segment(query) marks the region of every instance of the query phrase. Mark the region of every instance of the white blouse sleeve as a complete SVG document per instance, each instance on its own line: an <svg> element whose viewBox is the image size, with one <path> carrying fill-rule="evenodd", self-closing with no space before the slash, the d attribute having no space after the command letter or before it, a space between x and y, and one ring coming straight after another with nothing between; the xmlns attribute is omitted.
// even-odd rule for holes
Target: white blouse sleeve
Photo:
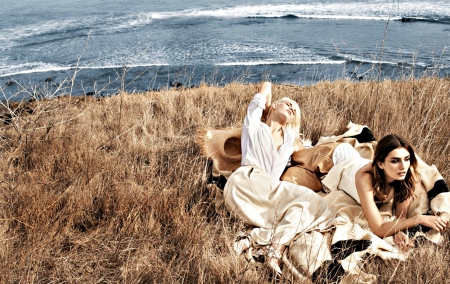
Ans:
<svg viewBox="0 0 450 284"><path fill-rule="evenodd" d="M265 108L266 100L267 99L260 94L258 92L254 97L252 101L250 103L247 109L247 114L244 120L244 127L247 127L255 125L259 126L263 112Z"/></svg>

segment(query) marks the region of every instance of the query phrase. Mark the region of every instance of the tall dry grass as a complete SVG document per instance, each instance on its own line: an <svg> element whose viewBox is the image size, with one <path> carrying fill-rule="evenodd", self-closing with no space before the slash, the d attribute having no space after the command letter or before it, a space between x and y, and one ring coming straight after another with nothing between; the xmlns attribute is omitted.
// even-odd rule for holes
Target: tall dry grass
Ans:
<svg viewBox="0 0 450 284"><path fill-rule="evenodd" d="M234 83L224 87L202 86L191 89L162 91L135 95L125 94L107 98L77 97L64 97L11 106L17 113L0 128L0 283L258 283L268 281L269 272L238 259L231 248L235 232L241 225L238 221L216 215L205 184L207 162L194 141L195 132L202 127L240 127L247 105L259 86ZM274 99L287 95L299 102L302 110L302 132L315 143L320 136L341 133L347 123L351 121L369 126L377 138L389 133L398 133L410 139L425 162L436 165L447 180L450 176L450 81L436 78L424 78L419 80L352 83L348 81L323 82L307 87L274 85ZM380 283L446 283L449 266L449 236L441 248L426 244L414 252L406 262L367 261L365 270L379 275Z"/></svg>

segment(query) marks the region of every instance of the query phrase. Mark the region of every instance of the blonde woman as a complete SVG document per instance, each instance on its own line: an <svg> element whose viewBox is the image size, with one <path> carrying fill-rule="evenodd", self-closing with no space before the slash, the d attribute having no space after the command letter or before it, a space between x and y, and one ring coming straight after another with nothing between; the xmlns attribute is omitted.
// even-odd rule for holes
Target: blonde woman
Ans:
<svg viewBox="0 0 450 284"><path fill-rule="evenodd" d="M271 83L264 82L248 107L244 121L241 141L242 155L241 165L228 179L224 189L225 204L230 212L238 217L247 225L251 227L246 236L236 242L234 248L239 254L251 247L263 247L266 253L266 262L277 274L281 274L281 259L286 246L290 245L296 235L315 229L325 228L331 217L324 200L309 188L279 180L285 169L294 150L301 145L299 138L300 118L300 109L296 102L288 98L283 98L271 104L272 96ZM260 120L265 116L265 121Z"/></svg>

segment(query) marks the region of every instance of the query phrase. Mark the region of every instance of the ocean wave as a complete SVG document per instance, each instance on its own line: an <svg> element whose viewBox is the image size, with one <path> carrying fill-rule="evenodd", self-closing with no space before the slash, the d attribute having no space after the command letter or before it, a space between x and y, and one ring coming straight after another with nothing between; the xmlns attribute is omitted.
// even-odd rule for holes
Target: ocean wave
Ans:
<svg viewBox="0 0 450 284"><path fill-rule="evenodd" d="M416 67L427 68L428 64L418 61L416 62L399 59L398 61L393 61L381 60L373 58L366 58L358 56L348 55L342 54L338 54L334 57L337 59L340 58L345 59L346 63L366 64L377 65L379 64L392 66L411 67Z"/></svg>
<svg viewBox="0 0 450 284"><path fill-rule="evenodd" d="M446 16L438 18L434 17L433 18L429 17L428 18L424 17L410 16L402 16L401 19L398 19L402 22L409 22L407 23L414 22L426 22L444 24L450 24L450 17L446 17Z"/></svg>
<svg viewBox="0 0 450 284"><path fill-rule="evenodd" d="M141 63L126 65L107 65L85 66L61 66L56 64L52 64L40 62L35 62L33 63L28 63L22 64L15 66L0 66L0 77L9 77L19 75L32 74L37 73L58 72L62 71L79 70L77 71L86 70L114 69L129 68L145 67L164 66L169 66L165 63Z"/></svg>
<svg viewBox="0 0 450 284"><path fill-rule="evenodd" d="M226 7L220 7L212 9L191 9L175 11L159 12L145 11L135 14L130 13L112 14L99 14L86 17L82 19L75 17L59 20L50 20L41 22L37 24L26 24L8 28L0 29L0 50L6 50L19 45L21 40L28 38L59 34L75 34L90 35L126 32L130 30L147 26L156 20L162 20L170 18L182 19L196 17L231 18L255 18L316 19L357 20L390 20L407 22L424 21L446 24L450 24L450 6L447 1L406 2L402 3L388 3L380 1L360 2L317 3L294 4L272 4L251 6L247 5L241 5Z"/></svg>
<svg viewBox="0 0 450 284"><path fill-rule="evenodd" d="M40 62L34 62L32 63L25 63L14 66L0 66L0 77L8 77L16 75L30 74L35 73L39 73L53 71L66 71L72 68L69 66L61 66L59 65Z"/></svg>
<svg viewBox="0 0 450 284"><path fill-rule="evenodd" d="M151 18L156 19L195 17L237 18L284 18L288 19L303 18L326 19L373 20L396 20L400 21L405 19L414 18L438 22L447 23L450 12L450 6L447 1L408 2L402 3L386 3L386 1L371 1L369 2L313 3L303 4L273 4L253 6L248 5L210 9L191 9L180 11L160 12L151 14Z"/></svg>
<svg viewBox="0 0 450 284"><path fill-rule="evenodd" d="M128 30L147 25L152 21L151 14L147 13L139 13L141 14L125 15L115 15L91 17L87 17L82 20L75 18L66 19L61 21L50 20L41 22L37 24L31 24L21 25L11 28L0 29L0 41L2 50L6 50L21 45L20 41L29 38L34 38L59 35L65 35L76 34L79 36L84 36L122 32L127 32Z"/></svg>
<svg viewBox="0 0 450 284"><path fill-rule="evenodd" d="M381 64L394 66L398 64L397 62L391 61L381 60L374 58L367 58L353 55L343 54L339 54L339 53L335 55L336 58L340 58L345 59L347 63L351 63L349 62L356 63L375 64Z"/></svg>
<svg viewBox="0 0 450 284"><path fill-rule="evenodd" d="M76 25L77 20L73 19L72 20L56 21L51 21L43 22L38 24L29 24L10 28L0 29L0 42L5 42L11 39L17 40L22 38L35 36L39 34L45 34L54 32L64 30L70 26Z"/></svg>

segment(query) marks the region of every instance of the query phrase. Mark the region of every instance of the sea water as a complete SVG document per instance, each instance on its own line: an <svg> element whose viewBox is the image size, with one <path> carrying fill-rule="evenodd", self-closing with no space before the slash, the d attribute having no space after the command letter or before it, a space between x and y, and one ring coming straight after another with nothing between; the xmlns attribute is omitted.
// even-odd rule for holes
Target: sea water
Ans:
<svg viewBox="0 0 450 284"><path fill-rule="evenodd" d="M280 1L250 0L235 1L199 0L149 0L58 0L2 0L0 22L0 99L28 99L34 96L55 96L65 94L111 95L123 90L130 92L166 89L174 86L193 87L202 83L220 85L232 82L254 83L266 80L282 84L308 85L319 81L345 78L357 81L390 79L395 80L426 75L448 76L450 69L450 2L446 0L353 1L345 0Z"/></svg>

